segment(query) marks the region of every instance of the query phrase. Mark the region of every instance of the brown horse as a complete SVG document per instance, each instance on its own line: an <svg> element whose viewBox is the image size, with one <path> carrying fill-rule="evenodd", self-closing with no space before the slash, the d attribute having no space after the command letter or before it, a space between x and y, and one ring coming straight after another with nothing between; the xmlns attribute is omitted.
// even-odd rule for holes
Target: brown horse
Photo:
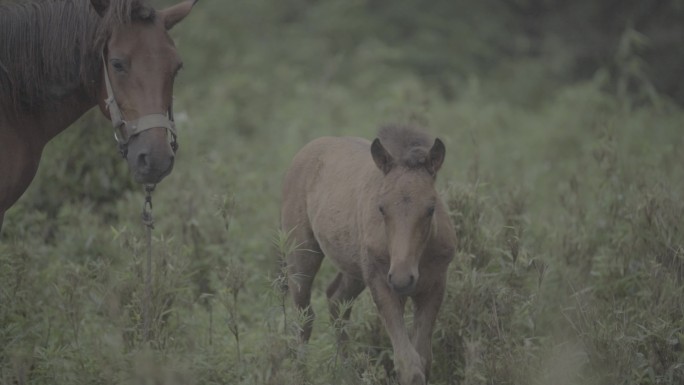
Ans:
<svg viewBox="0 0 684 385"><path fill-rule="evenodd" d="M372 143L360 138L323 137L310 142L296 155L284 179L282 210L282 227L299 248L288 257L289 286L296 306L308 316L300 337L304 343L309 340L314 313L310 308L311 285L324 256L328 256L339 271L327 290L332 319L340 319L340 302L353 300L368 286L392 343L400 384L426 384L432 359L431 337L436 317L444 296L447 267L453 257L455 248L454 233L446 210L435 189L436 174L444 160L445 148L441 141L415 129L400 127L385 127ZM412 330L408 334L403 319L405 301L409 297L413 299L415 310ZM351 314L348 310L341 318L346 321Z"/></svg>
<svg viewBox="0 0 684 385"><path fill-rule="evenodd" d="M197 0L187 0L163 10L156 11L143 0L30 0L0 4L0 228L5 211L21 196L35 176L44 145L96 104L112 121L119 146L137 183L156 184L172 171L176 146L176 135L171 110L174 78L181 65L181 60L167 31L187 15Z"/></svg>

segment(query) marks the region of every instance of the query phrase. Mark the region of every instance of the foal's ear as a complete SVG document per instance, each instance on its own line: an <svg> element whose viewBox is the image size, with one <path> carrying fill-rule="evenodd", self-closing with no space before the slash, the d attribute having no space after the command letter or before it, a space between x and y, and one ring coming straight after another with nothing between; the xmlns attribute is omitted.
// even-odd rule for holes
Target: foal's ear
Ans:
<svg viewBox="0 0 684 385"><path fill-rule="evenodd" d="M383 171L384 174L388 174L394 165L394 161L391 155L383 146L377 137L371 144L371 153L374 161L378 168Z"/></svg>
<svg viewBox="0 0 684 385"><path fill-rule="evenodd" d="M442 141L437 137L429 153L429 162L427 166L429 172L433 175L435 175L442 165L444 160L445 154L445 147Z"/></svg>
<svg viewBox="0 0 684 385"><path fill-rule="evenodd" d="M90 0L90 2L93 7L100 17L104 16L109 6L110 2L110 0Z"/></svg>
<svg viewBox="0 0 684 385"><path fill-rule="evenodd" d="M190 12L192 8L197 2L199 0L186 0L182 2L170 7L160 11L162 17L165 25L166 30L169 30L179 22L185 18Z"/></svg>

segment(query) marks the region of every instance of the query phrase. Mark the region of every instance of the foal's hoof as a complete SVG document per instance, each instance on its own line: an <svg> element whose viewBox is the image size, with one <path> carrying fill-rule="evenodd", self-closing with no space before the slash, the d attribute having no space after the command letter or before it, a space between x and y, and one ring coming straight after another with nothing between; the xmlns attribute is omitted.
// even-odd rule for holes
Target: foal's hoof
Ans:
<svg viewBox="0 0 684 385"><path fill-rule="evenodd" d="M400 385L426 385L426 380L425 376L422 372L418 371L413 371L402 375L400 373L399 380Z"/></svg>
<svg viewBox="0 0 684 385"><path fill-rule="evenodd" d="M399 385L425 385L427 382L423 364L422 365L423 359L417 352L413 351L414 352L409 352L402 356L395 357L399 359L395 363L395 367L397 370Z"/></svg>
<svg viewBox="0 0 684 385"><path fill-rule="evenodd" d="M426 385L425 376L419 373L417 373L412 376L408 382L402 382L401 385Z"/></svg>

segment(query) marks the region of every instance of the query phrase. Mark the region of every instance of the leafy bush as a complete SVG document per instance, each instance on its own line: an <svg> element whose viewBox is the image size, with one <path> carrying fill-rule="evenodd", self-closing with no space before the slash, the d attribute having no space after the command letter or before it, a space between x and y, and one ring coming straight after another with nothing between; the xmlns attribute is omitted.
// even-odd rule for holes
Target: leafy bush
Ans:
<svg viewBox="0 0 684 385"><path fill-rule="evenodd" d="M317 314L310 346L297 346L294 330L306 320L294 312L278 275L287 246L278 230L281 176L295 152L310 139L325 135L352 135L372 138L381 123L409 121L427 126L447 144L447 158L438 179L459 239L458 254L450 267L447 293L434 336L433 384L679 384L684 382L683 233L680 223L684 180L680 157L682 109L661 93L647 67L639 67L645 48L626 41L620 66L594 64L583 82L573 75L579 54L547 24L566 11L576 16L595 14L602 7L579 1L569 9L554 1L456 2L313 1L293 0L272 5L263 1L199 2L190 17L172 31L186 65L175 86L180 148L175 169L154 191L152 333L148 342L142 334L146 238L139 214L144 199L117 153L107 123L94 110L47 146L38 176L24 197L7 213L0 242L0 383L33 384L157 384L393 384L392 349L368 293L355 301L349 324L334 324L328 318L324 287L336 272L326 261L315 283L312 305ZM552 16L537 26L534 13L521 16L515 9L540 8ZM347 346L338 346L334 335L341 327L351 335ZM625 28L619 27L609 51L615 53ZM536 32L547 32L545 42L526 40ZM595 36L593 18L581 35ZM630 3L625 12L639 8Z"/></svg>

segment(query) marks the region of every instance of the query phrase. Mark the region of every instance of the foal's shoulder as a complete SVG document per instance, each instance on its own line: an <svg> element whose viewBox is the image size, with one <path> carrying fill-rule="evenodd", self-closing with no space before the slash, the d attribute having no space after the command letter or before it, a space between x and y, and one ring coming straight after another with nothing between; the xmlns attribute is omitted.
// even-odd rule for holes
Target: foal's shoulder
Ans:
<svg viewBox="0 0 684 385"><path fill-rule="evenodd" d="M432 247L432 253L438 255L441 257L451 260L455 254L457 241L455 232L448 213L444 211L439 215Z"/></svg>

